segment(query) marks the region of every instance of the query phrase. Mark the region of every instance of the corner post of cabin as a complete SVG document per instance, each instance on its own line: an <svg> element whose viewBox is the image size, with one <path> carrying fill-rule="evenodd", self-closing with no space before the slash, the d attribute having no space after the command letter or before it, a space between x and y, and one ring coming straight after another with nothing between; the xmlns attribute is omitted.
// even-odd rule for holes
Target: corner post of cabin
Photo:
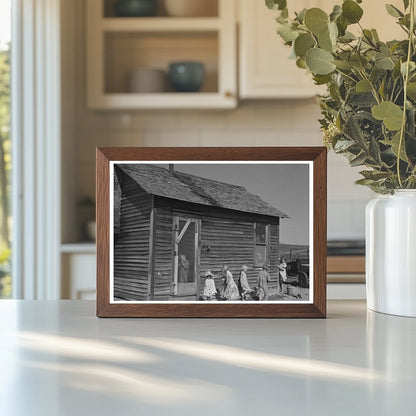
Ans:
<svg viewBox="0 0 416 416"><path fill-rule="evenodd" d="M150 224L149 237L149 256L148 279L148 287L147 296L148 300L153 300L154 296L155 278L156 278L155 271L155 251L156 229L156 220L157 210L155 207L154 195L151 198Z"/></svg>

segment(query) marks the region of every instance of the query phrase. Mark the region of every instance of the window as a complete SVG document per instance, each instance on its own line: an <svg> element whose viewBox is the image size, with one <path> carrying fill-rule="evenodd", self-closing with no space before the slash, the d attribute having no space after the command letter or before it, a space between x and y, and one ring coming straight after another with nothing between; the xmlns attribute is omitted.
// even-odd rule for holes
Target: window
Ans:
<svg viewBox="0 0 416 416"><path fill-rule="evenodd" d="M10 264L11 245L10 230L11 217L10 216L10 178L11 160L10 153L11 149L10 132L10 49L11 5L10 0L0 0L0 298L7 298L11 297L12 291L12 286Z"/></svg>
<svg viewBox="0 0 416 416"><path fill-rule="evenodd" d="M254 256L254 267L260 267L268 263L269 239L269 225L262 223L254 223L255 233Z"/></svg>

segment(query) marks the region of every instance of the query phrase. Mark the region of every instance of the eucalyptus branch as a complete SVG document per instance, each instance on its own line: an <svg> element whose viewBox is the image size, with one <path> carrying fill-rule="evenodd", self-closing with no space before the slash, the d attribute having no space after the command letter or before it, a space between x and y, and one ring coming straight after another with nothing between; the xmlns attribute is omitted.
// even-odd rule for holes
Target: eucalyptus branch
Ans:
<svg viewBox="0 0 416 416"><path fill-rule="evenodd" d="M372 94L378 104L380 104L380 100L381 101L377 91L374 85L369 78L363 67L362 66L362 71L360 71L360 75L370 84Z"/></svg>
<svg viewBox="0 0 416 416"><path fill-rule="evenodd" d="M403 188L403 186L400 169L400 160L404 140L406 125L407 117L406 113L407 109L407 86L409 79L409 75L413 46L414 30L415 26L414 17L414 0L410 0L409 4L410 8L410 26L409 33L408 50L406 64L406 69L404 77L404 85L403 89L404 95L402 124L400 132L400 136L397 155L397 171L398 181L401 188Z"/></svg>
<svg viewBox="0 0 416 416"><path fill-rule="evenodd" d="M336 67L335 71L349 79L355 83L359 82L354 78L343 72L337 68Z"/></svg>

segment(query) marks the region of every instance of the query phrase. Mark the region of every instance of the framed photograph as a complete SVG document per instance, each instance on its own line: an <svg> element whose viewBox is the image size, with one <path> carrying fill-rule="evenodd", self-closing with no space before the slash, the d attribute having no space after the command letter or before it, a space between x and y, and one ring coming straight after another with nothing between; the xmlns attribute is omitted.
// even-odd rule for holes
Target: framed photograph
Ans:
<svg viewBox="0 0 416 416"><path fill-rule="evenodd" d="M326 149L322 147L254 147L241 148L97 148L97 317L155 317L276 318L280 317L325 318L326 311Z"/></svg>

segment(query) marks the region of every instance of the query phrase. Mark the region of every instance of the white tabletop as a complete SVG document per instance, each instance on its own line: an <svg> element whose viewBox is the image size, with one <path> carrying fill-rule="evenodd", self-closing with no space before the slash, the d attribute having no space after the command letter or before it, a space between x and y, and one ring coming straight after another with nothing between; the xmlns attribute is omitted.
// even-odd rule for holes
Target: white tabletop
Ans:
<svg viewBox="0 0 416 416"><path fill-rule="evenodd" d="M416 319L395 317L367 311L364 303L359 301L343 301L329 302L327 320L314 320L126 319L96 319L94 302L59 301L55 302L0 301L0 416L27 415L31 416L132 415L256 415L266 414L289 415L416 415Z"/></svg>

